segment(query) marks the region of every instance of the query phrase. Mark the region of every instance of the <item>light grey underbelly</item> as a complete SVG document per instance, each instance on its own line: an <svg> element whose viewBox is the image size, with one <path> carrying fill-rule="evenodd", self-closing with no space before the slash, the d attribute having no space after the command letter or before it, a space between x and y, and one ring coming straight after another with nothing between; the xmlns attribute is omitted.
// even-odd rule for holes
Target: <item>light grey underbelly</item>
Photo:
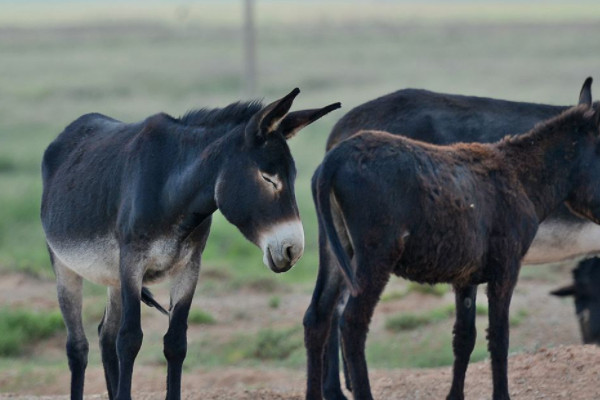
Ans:
<svg viewBox="0 0 600 400"><path fill-rule="evenodd" d="M541 224L535 237L528 251L523 260L523 264L537 264L562 261L595 254L600 253L600 226L591 222L580 224L570 224L558 221L550 221Z"/></svg>
<svg viewBox="0 0 600 400"><path fill-rule="evenodd" d="M85 241L47 242L54 256L63 266L75 272L82 277L91 282L107 286L120 286L119 267L120 250L118 242L115 237L104 237ZM142 263L141 268L144 268L144 281L151 280L156 282L174 273L190 261L192 251L189 247L181 246L175 239L161 238L152 242L147 251L139 257Z"/></svg>
<svg viewBox="0 0 600 400"><path fill-rule="evenodd" d="M561 261L600 253L600 226L592 223L574 225L554 221L541 224L532 245L523 260L523 264L537 264ZM120 286L119 269L119 246L115 237L105 237L87 241L47 242L54 255L61 264L88 280L95 283L108 286ZM173 239L160 238L152 242L148 250L143 256L145 270L155 278L161 276L165 277L172 274L189 261L192 253L191 249L184 249Z"/></svg>

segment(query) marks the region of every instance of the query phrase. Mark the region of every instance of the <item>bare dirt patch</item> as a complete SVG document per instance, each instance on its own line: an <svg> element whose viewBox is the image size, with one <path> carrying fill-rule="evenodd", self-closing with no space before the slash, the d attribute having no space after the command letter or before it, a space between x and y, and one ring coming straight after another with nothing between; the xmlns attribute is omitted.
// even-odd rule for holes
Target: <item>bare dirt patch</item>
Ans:
<svg viewBox="0 0 600 400"><path fill-rule="evenodd" d="M511 349L520 351L509 358L510 389L514 399L561 399L588 400L600 398L600 348L581 345L572 302L548 296L549 290L570 279L569 266L552 272L557 279L548 279L544 276L549 269L540 269L540 275L520 280L512 305L512 311L527 310L527 314L518 326L511 328ZM277 293L281 304L276 308L269 307L269 300L274 294L251 291L229 292L221 295L197 293L193 307L209 311L217 321L212 325L190 327L189 340L193 342L217 337L225 340L241 332L256 332L264 327L295 326L301 331L301 319L310 299L310 293L300 290ZM183 399L244 399L287 400L304 398L305 372L302 365L296 368L279 368L267 362L248 367L188 365L183 376ZM0 399L64 400L68 398L69 379L64 352L64 333L32 348L19 368L0 368L0 384ZM370 375L375 399L443 399L451 383L451 367L420 369L382 369L372 364ZM161 337L167 326L166 318L152 309L144 308L143 317L145 336L143 348L156 350L160 357L139 357L134 373L134 398L144 400L164 399L166 368L160 360ZM12 307L31 307L57 309L54 284L19 274L8 274L0 282L0 305ZM417 312L453 303L453 294L449 292L440 297L411 293L400 299L380 303L371 326L370 341L399 340L384 329L386 317L401 312ZM88 336L90 343L90 362L86 376L86 399L107 399L103 373L99 360L94 322L89 321ZM467 399L490 399L492 386L489 359L469 366L466 383ZM100 293L86 295L87 303L101 307L105 297ZM154 291L162 304L167 304L168 288L159 286ZM395 279L390 282L389 292L406 290L405 282ZM451 332L452 318L435 328ZM432 327L426 326L414 331L414 336L431 332ZM478 299L485 303L485 290L480 290ZM485 331L479 330L479 340L485 340Z"/></svg>
<svg viewBox="0 0 600 400"><path fill-rule="evenodd" d="M522 400L553 399L588 400L600 398L600 347L575 345L539 350L534 353L521 354L509 357L509 381L512 398ZM208 371L197 370L184 375L183 399L240 400L299 400L303 398L304 382L304 373L298 371L231 368L224 368ZM450 385L451 367L429 369L375 370L371 374L374 397L380 399L428 400L444 398ZM491 374L488 360L469 366L466 382L466 398L471 399L491 399ZM136 372L136 398L142 400L156 400L164 398L165 392L155 387L162 383L158 371L143 367ZM0 395L1 399L24 400L28 399L47 400L65 400L68 396L21 396L13 394ZM101 394L87 396L88 399L107 399L102 390L102 381L88 381L88 386L93 385ZM57 377L56 384L68 384L68 375Z"/></svg>

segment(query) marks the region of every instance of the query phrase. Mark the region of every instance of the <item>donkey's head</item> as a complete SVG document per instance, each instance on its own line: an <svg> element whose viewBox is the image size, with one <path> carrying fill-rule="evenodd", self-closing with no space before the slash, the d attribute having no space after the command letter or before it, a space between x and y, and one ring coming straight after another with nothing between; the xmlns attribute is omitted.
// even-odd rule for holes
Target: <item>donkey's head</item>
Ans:
<svg viewBox="0 0 600 400"><path fill-rule="evenodd" d="M592 104L591 88L592 78L587 78L581 91L578 108L581 110L583 121L577 128L579 134L581 138L582 151L580 155L579 169L578 167L572 177L573 188L566 203L572 211L595 222L600 225L600 103Z"/></svg>
<svg viewBox="0 0 600 400"><path fill-rule="evenodd" d="M561 297L568 296L573 296L575 301L576 313L578 317L583 338L584 343L595 343L600 345L600 293L597 291L600 286L600 258L592 258L579 263L576 269L573 270L573 274L574 280L573 284L552 291L551 294Z"/></svg>
<svg viewBox="0 0 600 400"><path fill-rule="evenodd" d="M295 88L291 93L261 109L236 133L236 143L230 156L220 171L215 190L215 199L222 214L244 234L246 238L261 248L264 254L263 261L273 272L284 272L290 269L302 255L304 250L304 233L295 198L294 183L296 171L287 141L301 129L333 110L341 107L339 102L323 108L299 111L288 113L294 99L300 91Z"/></svg>

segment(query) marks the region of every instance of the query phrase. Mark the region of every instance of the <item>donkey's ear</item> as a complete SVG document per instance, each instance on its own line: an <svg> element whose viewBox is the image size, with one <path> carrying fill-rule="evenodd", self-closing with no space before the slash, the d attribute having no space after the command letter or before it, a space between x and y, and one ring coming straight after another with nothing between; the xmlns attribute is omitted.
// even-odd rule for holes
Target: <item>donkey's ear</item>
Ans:
<svg viewBox="0 0 600 400"><path fill-rule="evenodd" d="M592 106L592 99L591 86L593 81L592 77L588 77L583 84L580 92L578 104L580 105L584 104L588 106Z"/></svg>
<svg viewBox="0 0 600 400"><path fill-rule="evenodd" d="M291 107L295 97L300 93L300 89L296 88L286 96L266 106L254 115L246 125L245 132L247 139L252 140L252 141L257 139L262 140L266 139L267 135L275 131L278 127L281 121L286 115Z"/></svg>
<svg viewBox="0 0 600 400"><path fill-rule="evenodd" d="M303 110L290 113L282 120L280 127L280 131L286 139L293 137L298 131L332 111L341 107L341 103L338 102L319 109L315 109Z"/></svg>
<svg viewBox="0 0 600 400"><path fill-rule="evenodd" d="M550 294L559 297L574 296L576 292L576 289L574 284L567 286L551 291Z"/></svg>

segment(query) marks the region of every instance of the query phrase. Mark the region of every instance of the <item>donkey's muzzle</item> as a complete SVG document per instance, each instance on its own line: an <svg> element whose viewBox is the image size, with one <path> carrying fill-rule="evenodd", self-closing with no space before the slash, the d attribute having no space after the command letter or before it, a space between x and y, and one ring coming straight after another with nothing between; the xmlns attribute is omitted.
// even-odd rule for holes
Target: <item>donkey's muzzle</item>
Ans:
<svg viewBox="0 0 600 400"><path fill-rule="evenodd" d="M273 271L279 273L288 271L300 258L303 254L304 248L304 234L302 225L299 219L275 225L262 235L263 262Z"/></svg>

